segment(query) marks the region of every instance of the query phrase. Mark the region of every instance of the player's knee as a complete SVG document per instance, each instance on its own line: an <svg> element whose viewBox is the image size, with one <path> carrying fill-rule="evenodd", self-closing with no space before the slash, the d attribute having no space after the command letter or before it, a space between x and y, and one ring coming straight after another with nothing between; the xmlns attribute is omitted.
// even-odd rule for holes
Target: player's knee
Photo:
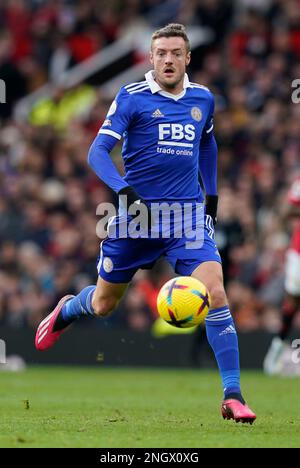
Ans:
<svg viewBox="0 0 300 468"><path fill-rule="evenodd" d="M95 315L99 317L106 317L111 314L116 307L119 299L113 296L109 296L111 297L107 297L93 298L92 303L92 305Z"/></svg>
<svg viewBox="0 0 300 468"><path fill-rule="evenodd" d="M226 295L224 288L222 284L218 284L214 286L213 285L210 289L211 303L211 308L216 308L221 307L227 304L228 301Z"/></svg>

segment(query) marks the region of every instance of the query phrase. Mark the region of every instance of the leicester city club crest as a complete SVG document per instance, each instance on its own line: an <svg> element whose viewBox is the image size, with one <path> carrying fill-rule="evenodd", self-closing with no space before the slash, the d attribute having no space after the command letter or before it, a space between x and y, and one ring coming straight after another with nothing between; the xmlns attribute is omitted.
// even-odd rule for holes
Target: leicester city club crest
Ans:
<svg viewBox="0 0 300 468"><path fill-rule="evenodd" d="M197 107L193 107L191 110L191 114L192 118L198 122L201 121L202 117L202 113L201 109Z"/></svg>
<svg viewBox="0 0 300 468"><path fill-rule="evenodd" d="M111 273L113 269L114 265L113 266L113 262L110 257L105 257L103 261L103 268L106 273Z"/></svg>

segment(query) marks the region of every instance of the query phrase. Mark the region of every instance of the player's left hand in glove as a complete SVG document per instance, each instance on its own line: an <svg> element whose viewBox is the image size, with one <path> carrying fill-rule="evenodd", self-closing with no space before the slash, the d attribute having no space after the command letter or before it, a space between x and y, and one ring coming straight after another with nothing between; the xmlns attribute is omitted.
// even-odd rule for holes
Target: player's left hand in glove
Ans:
<svg viewBox="0 0 300 468"><path fill-rule="evenodd" d="M208 231L209 236L213 239L214 239L214 229L217 222L217 214L218 196L216 195L206 195L205 212L205 226Z"/></svg>
<svg viewBox="0 0 300 468"><path fill-rule="evenodd" d="M214 227L216 225L217 221L217 215L218 199L218 195L206 195L205 202L205 221L207 221L207 217L211 218Z"/></svg>
<svg viewBox="0 0 300 468"><path fill-rule="evenodd" d="M118 196L127 196L127 214L133 217L132 221L138 224L140 223L142 229L151 229L152 224L151 214L151 210L143 198L138 195L138 194L132 186L127 186L122 189L118 192Z"/></svg>

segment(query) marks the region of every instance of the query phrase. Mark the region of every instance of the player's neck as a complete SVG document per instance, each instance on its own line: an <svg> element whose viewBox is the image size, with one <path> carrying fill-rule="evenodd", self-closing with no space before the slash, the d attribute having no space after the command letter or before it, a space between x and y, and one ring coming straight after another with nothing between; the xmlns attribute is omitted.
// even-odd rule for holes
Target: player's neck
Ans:
<svg viewBox="0 0 300 468"><path fill-rule="evenodd" d="M174 87L168 87L163 84L158 80L155 77L155 80L161 88L161 90L170 94L177 95L181 94L183 92L184 88L183 84L183 80Z"/></svg>

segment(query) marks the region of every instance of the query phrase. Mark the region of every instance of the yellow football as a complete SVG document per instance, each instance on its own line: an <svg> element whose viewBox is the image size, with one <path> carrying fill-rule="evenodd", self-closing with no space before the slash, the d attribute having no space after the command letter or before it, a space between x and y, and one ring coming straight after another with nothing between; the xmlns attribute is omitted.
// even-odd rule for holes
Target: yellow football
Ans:
<svg viewBox="0 0 300 468"><path fill-rule="evenodd" d="M210 296L207 289L203 283L192 277L182 276L171 279L163 285L157 297L157 307L159 315L169 324L180 328L189 328L198 325L203 322L209 311L210 303Z"/></svg>

